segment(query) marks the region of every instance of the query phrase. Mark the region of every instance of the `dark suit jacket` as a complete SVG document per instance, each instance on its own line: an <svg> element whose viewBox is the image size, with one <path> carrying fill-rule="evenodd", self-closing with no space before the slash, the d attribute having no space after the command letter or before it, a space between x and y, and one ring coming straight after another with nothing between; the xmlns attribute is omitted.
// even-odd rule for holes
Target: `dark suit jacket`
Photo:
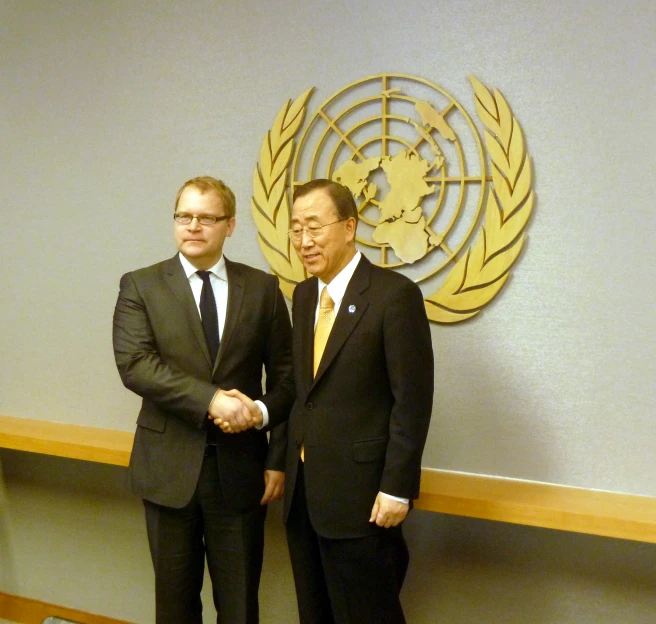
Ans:
<svg viewBox="0 0 656 624"><path fill-rule="evenodd" d="M201 470L208 426L216 426L207 419L207 410L216 389L238 389L253 399L261 399L268 409L271 428L286 419L293 400L293 382L291 364L291 329L288 312L275 277L253 268L226 260L228 280L228 298L226 320L216 362L211 362L201 322L188 279L177 255L172 259L123 275L114 315L113 340L116 363L124 385L143 398L129 469L129 481L133 493L158 504L180 509L192 498ZM266 432L253 429L239 434L218 434L218 460L222 487L228 504L237 509L258 504L264 490L263 472L264 468L282 470L284 461L284 431L272 433L272 444L268 448ZM262 365L266 370L266 394L262 395Z"/></svg>
<svg viewBox="0 0 656 624"><path fill-rule="evenodd" d="M363 256L346 290L315 378L312 374L314 321L318 294L317 278L310 278L295 288L293 304L293 356L297 398L290 416L288 438L285 519L289 512L295 482L301 443L305 445L305 478L308 510L314 529L324 537L341 539L364 536L377 530L368 521L378 491L410 499L418 497L422 455L431 415L434 380L432 343L422 295L416 284L400 274L374 266Z"/></svg>

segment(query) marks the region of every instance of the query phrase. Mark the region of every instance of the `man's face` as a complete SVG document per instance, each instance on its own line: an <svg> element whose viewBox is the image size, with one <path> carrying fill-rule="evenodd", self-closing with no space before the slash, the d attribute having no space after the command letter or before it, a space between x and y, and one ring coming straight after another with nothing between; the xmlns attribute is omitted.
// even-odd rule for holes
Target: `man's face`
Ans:
<svg viewBox="0 0 656 624"><path fill-rule="evenodd" d="M175 222L175 228L174 232L177 249L199 270L207 270L216 264L221 257L223 245L226 238L231 236L235 226L235 217L210 225L201 225L197 219L193 219L190 224L185 225ZM176 211L179 214L183 213L196 216L209 215L219 217L225 215L221 199L215 191L208 191L202 193L197 187L189 186L181 194Z"/></svg>
<svg viewBox="0 0 656 624"><path fill-rule="evenodd" d="M354 242L356 221L352 218L336 223L340 219L332 200L324 189L317 189L297 199L293 204L291 222L291 228L300 228L330 225L321 229L316 237L312 238L304 231L300 240L291 239L296 251L309 273L328 283L345 267L355 254Z"/></svg>

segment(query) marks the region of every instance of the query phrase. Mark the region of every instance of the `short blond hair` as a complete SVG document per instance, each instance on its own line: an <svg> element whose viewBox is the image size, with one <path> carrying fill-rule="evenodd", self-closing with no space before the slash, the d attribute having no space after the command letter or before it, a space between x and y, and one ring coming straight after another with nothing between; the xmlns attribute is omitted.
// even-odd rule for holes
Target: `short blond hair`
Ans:
<svg viewBox="0 0 656 624"><path fill-rule="evenodd" d="M177 211L179 200L184 190L191 186L195 187L200 190L202 194L209 191L215 192L221 200L226 215L232 218L236 213L236 202L234 194L230 188L221 180L208 176L201 176L189 180L185 182L178 192L175 203L174 212Z"/></svg>

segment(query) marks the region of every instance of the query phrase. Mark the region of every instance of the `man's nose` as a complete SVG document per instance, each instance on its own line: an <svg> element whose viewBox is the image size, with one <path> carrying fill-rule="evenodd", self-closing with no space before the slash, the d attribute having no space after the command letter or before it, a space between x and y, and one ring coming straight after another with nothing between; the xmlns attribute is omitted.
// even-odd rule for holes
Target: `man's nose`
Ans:
<svg viewBox="0 0 656 624"><path fill-rule="evenodd" d="M302 247L306 247L310 246L314 244L314 240L305 229L304 229L301 234L301 245Z"/></svg>
<svg viewBox="0 0 656 624"><path fill-rule="evenodd" d="M201 227L201 226L197 216L193 216L191 222L188 224L187 228L192 231L196 231L202 228Z"/></svg>

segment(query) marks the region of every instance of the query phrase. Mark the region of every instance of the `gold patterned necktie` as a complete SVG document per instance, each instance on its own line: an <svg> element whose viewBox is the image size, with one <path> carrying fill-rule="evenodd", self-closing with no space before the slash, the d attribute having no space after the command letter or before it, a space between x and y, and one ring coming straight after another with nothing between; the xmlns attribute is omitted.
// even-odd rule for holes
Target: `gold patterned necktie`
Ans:
<svg viewBox="0 0 656 624"><path fill-rule="evenodd" d="M320 306L318 318L314 336L314 353L313 374L315 377L335 319L334 303L329 294L326 286L324 286L320 299Z"/></svg>

